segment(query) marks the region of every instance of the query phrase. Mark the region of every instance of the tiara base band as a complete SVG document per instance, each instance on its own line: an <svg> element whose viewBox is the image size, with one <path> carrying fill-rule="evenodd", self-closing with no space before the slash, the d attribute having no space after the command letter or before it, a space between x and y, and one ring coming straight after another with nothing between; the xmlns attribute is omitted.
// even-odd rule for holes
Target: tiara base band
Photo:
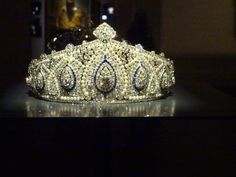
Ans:
<svg viewBox="0 0 236 177"><path fill-rule="evenodd" d="M158 100L167 96L170 92L165 94L159 95L158 95L151 97L141 99L139 98L134 99L120 100L105 100L107 99L99 100L85 101L85 100L78 97L68 97L70 98L65 97L61 97L57 98L53 97L49 97L48 95L37 95L38 98L47 101L63 103L71 103L78 104L95 103L102 103L100 104L107 103L117 104L128 103L134 103L145 102Z"/></svg>

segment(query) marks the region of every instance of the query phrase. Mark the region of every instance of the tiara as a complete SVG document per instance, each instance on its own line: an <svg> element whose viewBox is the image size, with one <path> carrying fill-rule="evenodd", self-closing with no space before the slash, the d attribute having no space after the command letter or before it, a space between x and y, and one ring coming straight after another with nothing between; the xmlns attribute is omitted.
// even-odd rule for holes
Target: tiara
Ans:
<svg viewBox="0 0 236 177"><path fill-rule="evenodd" d="M74 46L73 44L68 44L63 51L54 51L50 54L41 54L40 59L33 59L29 65L28 72L29 76L26 78L26 82L35 96L42 99L51 101L75 103L94 102L119 103L126 102L136 102L154 100L162 97L170 93L170 88L175 82L173 61L165 57L164 53L156 54L154 51L150 52L146 50L139 44L134 46L129 44L125 41L119 41L114 39L116 36L116 31L106 23L102 23L93 31L93 35L97 38L91 42L83 41L81 45Z"/></svg>

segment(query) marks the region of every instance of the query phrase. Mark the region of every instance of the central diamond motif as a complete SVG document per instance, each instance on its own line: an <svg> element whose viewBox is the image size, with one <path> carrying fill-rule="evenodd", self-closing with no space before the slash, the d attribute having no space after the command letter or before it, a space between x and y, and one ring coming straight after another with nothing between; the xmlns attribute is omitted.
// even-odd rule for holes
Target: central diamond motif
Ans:
<svg viewBox="0 0 236 177"><path fill-rule="evenodd" d="M110 92L115 88L116 84L116 75L115 71L113 67L110 63L111 62L107 61L106 56L105 58L101 64L99 66L95 74L94 81L96 88L96 89L104 94L108 94Z"/></svg>

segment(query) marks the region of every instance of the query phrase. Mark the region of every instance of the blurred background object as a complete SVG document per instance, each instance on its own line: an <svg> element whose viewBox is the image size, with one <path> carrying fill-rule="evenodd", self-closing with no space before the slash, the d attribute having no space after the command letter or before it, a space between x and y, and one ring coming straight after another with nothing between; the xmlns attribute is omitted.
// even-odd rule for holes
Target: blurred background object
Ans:
<svg viewBox="0 0 236 177"><path fill-rule="evenodd" d="M56 50L56 51L64 49L67 44L70 43L77 45L82 42L82 40L86 35L88 39L91 32L91 28L92 24L90 14L91 9L90 0L49 0L46 4L46 17L47 17L45 41L45 52L49 54L52 50Z"/></svg>
<svg viewBox="0 0 236 177"><path fill-rule="evenodd" d="M57 29L64 30L66 30L78 27L86 27L84 26L88 25L88 20L89 16L87 10L85 10L77 5L75 0L65 0L64 4L59 6L58 11L56 17L56 25Z"/></svg>
<svg viewBox="0 0 236 177"><path fill-rule="evenodd" d="M45 49L44 43L45 44L44 38L45 34L45 2L40 0L32 0L31 3L31 12L32 16L31 29L31 41L32 51L31 53L33 58L35 58L41 54Z"/></svg>

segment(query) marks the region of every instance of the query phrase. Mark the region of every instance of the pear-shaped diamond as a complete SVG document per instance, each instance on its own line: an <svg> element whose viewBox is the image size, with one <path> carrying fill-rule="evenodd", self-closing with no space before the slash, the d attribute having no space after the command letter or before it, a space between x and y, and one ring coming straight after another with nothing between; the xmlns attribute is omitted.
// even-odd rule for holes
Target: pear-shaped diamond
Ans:
<svg viewBox="0 0 236 177"><path fill-rule="evenodd" d="M76 82L76 78L75 74L73 70L70 66L67 65L62 71L60 77L60 81L61 85L66 91L70 91L74 89Z"/></svg>
<svg viewBox="0 0 236 177"><path fill-rule="evenodd" d="M134 73L133 78L133 85L135 89L135 90L140 91L141 91L147 86L148 80L148 74L146 69L142 64L140 65L139 65Z"/></svg>
<svg viewBox="0 0 236 177"><path fill-rule="evenodd" d="M106 94L110 92L115 88L116 84L116 74L114 69L110 62L109 62L105 59L99 66L95 74L94 81L96 87L98 91L102 92L102 93Z"/></svg>
<svg viewBox="0 0 236 177"><path fill-rule="evenodd" d="M45 83L43 74L40 72L39 72L35 81L36 81L35 84L35 88L39 91L41 92L41 90L42 92L45 86Z"/></svg>

